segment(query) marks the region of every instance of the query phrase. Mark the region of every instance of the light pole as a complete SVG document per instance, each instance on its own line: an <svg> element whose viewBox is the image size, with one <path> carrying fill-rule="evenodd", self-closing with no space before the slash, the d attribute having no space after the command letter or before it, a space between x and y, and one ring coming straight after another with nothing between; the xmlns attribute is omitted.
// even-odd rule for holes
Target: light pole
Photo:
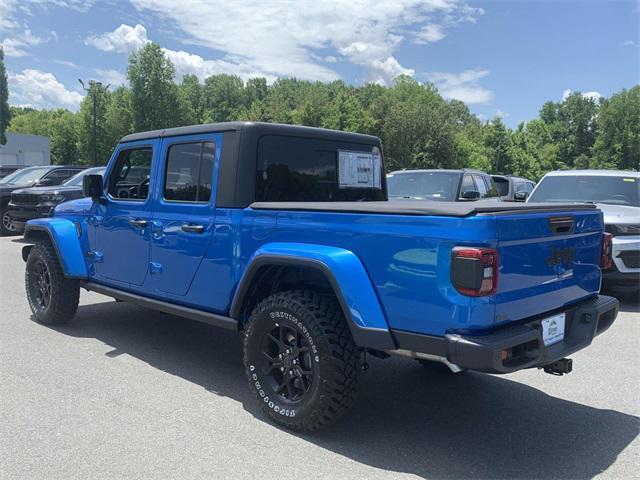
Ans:
<svg viewBox="0 0 640 480"><path fill-rule="evenodd" d="M98 165L97 158L97 123L96 100L97 90L102 87L102 83L98 81L93 80L89 80L89 88L86 88L84 82L79 78L78 80L84 90L92 95L93 119L93 138L92 147L93 159L92 163L94 166ZM106 85L105 89L108 89L110 85Z"/></svg>

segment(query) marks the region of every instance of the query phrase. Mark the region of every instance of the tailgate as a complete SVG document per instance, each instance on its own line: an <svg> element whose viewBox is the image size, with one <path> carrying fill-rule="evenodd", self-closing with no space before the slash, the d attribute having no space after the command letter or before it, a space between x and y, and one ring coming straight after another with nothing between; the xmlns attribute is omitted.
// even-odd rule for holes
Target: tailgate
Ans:
<svg viewBox="0 0 640 480"><path fill-rule="evenodd" d="M513 321L552 311L577 302L598 292L600 287L600 262L603 225L602 213L598 210L571 210L496 215L498 235L499 269L498 289L495 297L496 309L496 322L501 323Z"/></svg>

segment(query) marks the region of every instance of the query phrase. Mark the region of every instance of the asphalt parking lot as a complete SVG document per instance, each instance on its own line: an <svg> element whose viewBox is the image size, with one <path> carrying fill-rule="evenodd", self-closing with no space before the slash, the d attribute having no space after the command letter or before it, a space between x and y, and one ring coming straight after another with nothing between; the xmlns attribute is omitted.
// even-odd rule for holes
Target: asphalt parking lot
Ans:
<svg viewBox="0 0 640 480"><path fill-rule="evenodd" d="M242 373L240 339L236 334L123 303L96 294L83 292L77 316L69 326L53 329L32 322L24 294L21 245L8 237L0 239L0 479L77 478L367 478L639 478L640 451L640 316L638 304L625 302L616 324L587 350L574 354L574 373L560 378L532 370L500 377L473 373L452 375L439 368L426 368L409 359L371 360L371 368L361 376L359 398L350 415L333 428L313 435L296 435L270 425L250 396Z"/></svg>

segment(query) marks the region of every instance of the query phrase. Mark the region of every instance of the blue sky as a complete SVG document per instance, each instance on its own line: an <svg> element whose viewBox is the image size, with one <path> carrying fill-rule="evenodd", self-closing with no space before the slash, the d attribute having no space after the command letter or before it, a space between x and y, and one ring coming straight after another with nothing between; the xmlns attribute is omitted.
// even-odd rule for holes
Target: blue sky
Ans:
<svg viewBox="0 0 640 480"><path fill-rule="evenodd" d="M369 81L389 84L397 74L408 73L420 81L433 81L445 97L463 100L484 120L500 115L510 127L534 118L545 100L560 100L567 91L580 91L594 97L605 96L640 83L640 3L633 1L506 1L396 0L387 2L364 0L312 2L288 0L259 1L165 0L0 0L0 40L4 47L9 78L11 104L50 108L63 107L76 110L83 93L76 78L95 79L115 85L125 82L127 55L149 41L158 42L176 65L178 77L191 72L202 78L214 73L233 73L245 78L261 75L272 81L280 76L327 81L339 78L354 85Z"/></svg>

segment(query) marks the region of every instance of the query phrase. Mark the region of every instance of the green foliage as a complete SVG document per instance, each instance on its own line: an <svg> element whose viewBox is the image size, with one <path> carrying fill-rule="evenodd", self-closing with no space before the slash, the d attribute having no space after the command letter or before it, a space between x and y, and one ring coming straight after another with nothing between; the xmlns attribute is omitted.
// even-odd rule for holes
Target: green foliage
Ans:
<svg viewBox="0 0 640 480"><path fill-rule="evenodd" d="M431 83L422 84L408 76L399 76L391 88L372 83L354 87L341 81L326 83L287 78L280 79L269 85L265 78L254 78L244 81L237 76L223 74L213 75L201 81L194 75L185 75L178 84L174 82L175 69L158 45L151 43L130 56L128 70L129 87L120 87L112 92L96 86L96 115L99 163L105 163L120 138L132 132L209 122L244 120L297 124L378 135L383 141L387 170L406 168L472 168L494 173L514 174L536 180L549 170L573 168L603 168L640 169L640 85L598 102L575 92L559 102L547 102L542 107L538 118L509 130L499 117L483 124L462 101L444 99ZM92 92L88 93L77 114L62 110L53 111L11 108L12 119L8 130L51 136L54 163L89 163L92 157ZM0 75L0 110L2 97L2 75Z"/></svg>
<svg viewBox="0 0 640 480"><path fill-rule="evenodd" d="M10 115L10 111L8 103L8 93L9 95L6 70L4 63L4 51L1 45L0 48L0 145L6 143L5 132L9 124L11 116Z"/></svg>
<svg viewBox="0 0 640 480"><path fill-rule="evenodd" d="M600 168L608 168L631 169L636 170L640 169L640 84L628 90L623 90L602 102L600 108L597 119L598 130L599 134L593 147L594 164Z"/></svg>
<svg viewBox="0 0 640 480"><path fill-rule="evenodd" d="M134 131L143 131L173 127L183 124L179 114L180 110L179 105L178 87L173 81L175 73L175 67L166 57L158 44L149 43L137 52L130 54L127 74L131 90L132 124Z"/></svg>
<svg viewBox="0 0 640 480"><path fill-rule="evenodd" d="M81 164L78 153L78 129L76 124L78 119L77 115L64 109L52 110L37 110L30 108L15 108L11 107L12 120L8 130L26 134L49 136L51 145L51 158L53 164Z"/></svg>
<svg viewBox="0 0 640 480"><path fill-rule="evenodd" d="M79 157L76 163L88 165L92 165L94 158L94 137L93 133L94 123L94 100L95 102L95 116L96 134L95 139L96 165L102 165L106 164L110 156L113 146L110 140L110 132L107 124L106 117L109 104L111 100L111 95L105 87L97 83L90 83L89 90L81 103L78 114L78 149Z"/></svg>

